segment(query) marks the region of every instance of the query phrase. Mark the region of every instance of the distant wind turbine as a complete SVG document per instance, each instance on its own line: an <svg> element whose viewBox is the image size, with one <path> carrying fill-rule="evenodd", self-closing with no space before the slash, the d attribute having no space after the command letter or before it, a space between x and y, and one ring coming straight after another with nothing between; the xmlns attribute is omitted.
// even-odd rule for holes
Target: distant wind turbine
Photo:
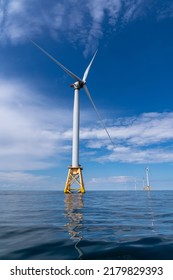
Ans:
<svg viewBox="0 0 173 280"><path fill-rule="evenodd" d="M137 188L137 180L135 176L134 180L135 186L134 187L136 192Z"/></svg>
<svg viewBox="0 0 173 280"><path fill-rule="evenodd" d="M70 187L74 183L76 183L80 186L77 188L78 192L84 193L85 189L83 180L82 171L83 169L79 163L79 126L80 112L79 91L82 87L84 89L102 125L104 129L112 144L113 146L114 144L106 127L94 103L87 87L86 84L87 77L90 70L92 64L97 53L97 50L95 53L88 66L85 71L82 79L77 76L77 75L73 73L64 66L57 60L47 52L34 42L35 41L30 40L33 44L45 54L69 75L75 82L70 86L74 88L74 97L73 118L73 130L72 151L72 164L67 168L69 169L65 186L64 191L66 193L71 193L71 190L75 189Z"/></svg>
<svg viewBox="0 0 173 280"><path fill-rule="evenodd" d="M147 166L146 169L146 187L145 185L144 190L150 191L151 189L149 175L149 166Z"/></svg>

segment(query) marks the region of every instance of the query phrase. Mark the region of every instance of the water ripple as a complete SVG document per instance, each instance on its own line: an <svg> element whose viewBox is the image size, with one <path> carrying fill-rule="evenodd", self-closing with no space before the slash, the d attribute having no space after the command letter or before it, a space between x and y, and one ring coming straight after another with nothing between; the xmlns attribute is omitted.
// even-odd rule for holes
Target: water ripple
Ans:
<svg viewBox="0 0 173 280"><path fill-rule="evenodd" d="M132 192L101 192L97 193L93 192L88 192L84 195L78 194L65 195L61 192L1 192L0 193L1 202L0 231L0 259L173 259L173 239L172 235L173 227L173 207L172 202L173 196L173 192Z"/></svg>

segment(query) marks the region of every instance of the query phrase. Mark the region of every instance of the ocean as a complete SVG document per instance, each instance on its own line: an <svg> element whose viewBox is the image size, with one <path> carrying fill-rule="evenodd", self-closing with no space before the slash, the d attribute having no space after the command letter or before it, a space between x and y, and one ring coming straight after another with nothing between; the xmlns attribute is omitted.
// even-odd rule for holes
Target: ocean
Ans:
<svg viewBox="0 0 173 280"><path fill-rule="evenodd" d="M70 194L65 194L61 191L0 191L0 260L73 260L77 259L92 260L157 260L173 260L173 191L167 191L88 191L83 195L78 193Z"/></svg>

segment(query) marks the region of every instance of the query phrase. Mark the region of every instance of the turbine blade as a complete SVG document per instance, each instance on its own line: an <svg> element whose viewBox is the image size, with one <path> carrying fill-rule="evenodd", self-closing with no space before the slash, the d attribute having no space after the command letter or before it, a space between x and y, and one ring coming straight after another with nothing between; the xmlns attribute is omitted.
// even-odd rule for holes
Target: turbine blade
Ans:
<svg viewBox="0 0 173 280"><path fill-rule="evenodd" d="M101 123L103 128L104 128L105 131L113 146L114 146L114 144L113 140L112 140L110 135L103 121L101 116L98 111L93 101L88 89L86 85L83 86L83 87L89 99L92 104L95 111Z"/></svg>
<svg viewBox="0 0 173 280"><path fill-rule="evenodd" d="M61 68L70 76L76 81L76 80L80 82L82 82L82 80L76 75L69 70L58 61L52 56L38 45L37 45L34 41L30 40L33 44L45 54L53 61Z"/></svg>
<svg viewBox="0 0 173 280"><path fill-rule="evenodd" d="M82 81L83 80L85 83L91 66L96 55L98 50L97 49L90 63L86 69L84 73Z"/></svg>

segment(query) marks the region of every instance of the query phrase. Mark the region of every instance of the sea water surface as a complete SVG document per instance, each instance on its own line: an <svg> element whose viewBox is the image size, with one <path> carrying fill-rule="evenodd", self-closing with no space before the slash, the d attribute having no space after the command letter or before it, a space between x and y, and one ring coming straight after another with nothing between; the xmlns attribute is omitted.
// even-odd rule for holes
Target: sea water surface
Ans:
<svg viewBox="0 0 173 280"><path fill-rule="evenodd" d="M138 260L147 259L173 259L173 191L103 191L99 192L89 191L83 195L78 193L71 194L67 194L57 191L0 191L0 260L17 259L22 260L35 259L39 260L43 259L89 259L87 260L96 259L133 259Z"/></svg>

